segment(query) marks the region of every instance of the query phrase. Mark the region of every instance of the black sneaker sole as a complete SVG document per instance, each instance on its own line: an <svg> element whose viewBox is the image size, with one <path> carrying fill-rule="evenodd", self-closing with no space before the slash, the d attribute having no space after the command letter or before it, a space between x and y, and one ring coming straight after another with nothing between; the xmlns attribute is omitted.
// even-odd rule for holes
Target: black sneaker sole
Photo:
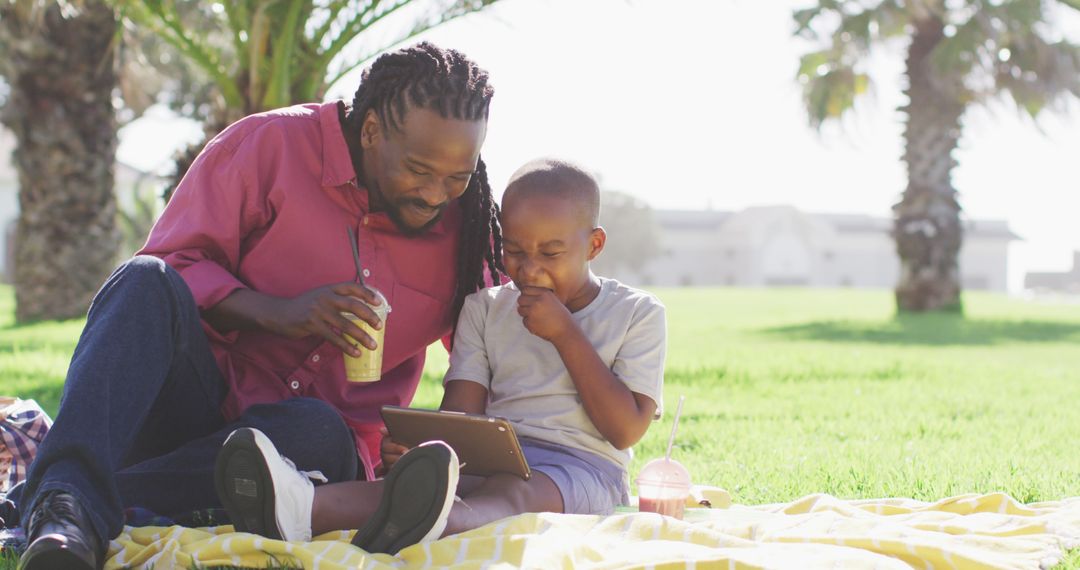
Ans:
<svg viewBox="0 0 1080 570"><path fill-rule="evenodd" d="M448 450L441 446L425 446L412 449L395 464L385 479L381 500L375 512L365 525L359 529L353 539L352 544L370 553L384 553L393 554L420 541L437 523L447 497L447 493L454 493L455 489L448 489L450 456Z"/></svg>
<svg viewBox="0 0 1080 570"><path fill-rule="evenodd" d="M251 533L277 540L283 539L277 528L275 513L275 496L269 468L256 443L254 433L248 428L242 428L230 435L218 454L215 466L215 485L217 493L234 526L234 531Z"/></svg>

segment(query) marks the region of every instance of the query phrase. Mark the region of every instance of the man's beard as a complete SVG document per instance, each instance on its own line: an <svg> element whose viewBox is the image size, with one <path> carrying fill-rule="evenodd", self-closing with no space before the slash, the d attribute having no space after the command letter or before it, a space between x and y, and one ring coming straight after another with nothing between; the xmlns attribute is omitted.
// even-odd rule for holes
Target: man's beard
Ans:
<svg viewBox="0 0 1080 570"><path fill-rule="evenodd" d="M422 200L406 199L394 203L386 208L386 213L401 233L409 237L414 237L425 233L429 230L441 220L446 210L449 203L445 203L438 208L438 211L434 217L423 225L417 228L407 225L402 214L402 210L411 205L427 206Z"/></svg>
<svg viewBox="0 0 1080 570"><path fill-rule="evenodd" d="M385 212L400 232L408 237L414 237L425 233L441 220L449 203L444 204L438 208L438 213L429 221L422 226L418 228L407 225L402 214L403 209L413 204L427 206L422 200L405 198L394 202L389 202L386 198L377 182L373 181L368 185L369 199L369 205Z"/></svg>

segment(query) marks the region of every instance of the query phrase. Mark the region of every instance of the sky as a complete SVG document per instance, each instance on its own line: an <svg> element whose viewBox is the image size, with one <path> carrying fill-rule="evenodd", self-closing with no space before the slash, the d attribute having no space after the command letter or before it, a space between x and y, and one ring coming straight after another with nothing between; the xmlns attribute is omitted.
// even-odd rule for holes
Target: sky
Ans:
<svg viewBox="0 0 1080 570"><path fill-rule="evenodd" d="M903 67L900 46L875 53L868 69L874 82L871 92L844 121L817 132L808 125L796 76L799 56L812 46L792 36L791 11L803 0L504 0L486 11L460 19L417 37L462 51L489 71L495 91L483 155L497 194L516 167L540 155L571 159L596 172L605 188L630 193L659 209L708 209L732 211L752 206L788 204L809 212L866 214L888 218L906 183L902 154L901 76ZM1069 113L1043 115L1037 122L1022 116L1007 99L967 112L953 177L967 219L1004 219L1021 239L1010 245L1010 290L1019 290L1026 271L1066 271L1072 266L1072 251L1080 249L1080 103L1072 102ZM167 164L174 149L199 136L198 126L157 109L121 130L120 160L148 170ZM359 69L331 87L326 97L350 99L359 79ZM1080 18L1064 18L1069 36L1080 39Z"/></svg>

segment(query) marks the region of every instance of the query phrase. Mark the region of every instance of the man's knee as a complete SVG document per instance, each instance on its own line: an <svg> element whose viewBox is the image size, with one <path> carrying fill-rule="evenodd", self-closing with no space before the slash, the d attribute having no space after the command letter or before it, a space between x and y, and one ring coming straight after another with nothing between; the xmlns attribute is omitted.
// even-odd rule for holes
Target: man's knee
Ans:
<svg viewBox="0 0 1080 570"><path fill-rule="evenodd" d="M160 258L144 255L134 257L118 266L105 282L97 296L97 300L120 291L123 296L128 298L146 295L157 295L162 292L176 289L181 286L186 287L178 273Z"/></svg>
<svg viewBox="0 0 1080 570"><path fill-rule="evenodd" d="M90 317L115 301L125 306L143 306L152 305L179 308L184 307L193 308L190 291L178 273L161 259L146 255L134 257L118 266L98 291L90 306Z"/></svg>
<svg viewBox="0 0 1080 570"><path fill-rule="evenodd" d="M126 284L136 287L143 286L153 286L168 283L171 278L170 273L176 272L163 260L154 256L140 255L134 257L123 263L115 270L109 281L121 281Z"/></svg>
<svg viewBox="0 0 1080 570"><path fill-rule="evenodd" d="M269 436L281 453L293 461L303 470L321 470L331 481L355 479L358 467L354 435L337 410L324 401L312 398L294 398L280 402L253 406L244 413L248 424L261 430Z"/></svg>
<svg viewBox="0 0 1080 570"><path fill-rule="evenodd" d="M278 409L276 413L292 425L303 426L317 433L345 435L349 430L339 412L332 406L323 400L307 397L297 397L274 404Z"/></svg>

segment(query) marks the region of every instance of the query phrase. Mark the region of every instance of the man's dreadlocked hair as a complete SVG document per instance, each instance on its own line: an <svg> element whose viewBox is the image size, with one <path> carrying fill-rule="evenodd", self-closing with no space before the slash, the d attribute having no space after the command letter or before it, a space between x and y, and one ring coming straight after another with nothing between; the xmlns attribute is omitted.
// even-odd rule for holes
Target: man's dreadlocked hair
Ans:
<svg viewBox="0 0 1080 570"><path fill-rule="evenodd" d="M346 121L346 128L358 133L369 110L375 111L385 127L399 129L408 108L423 108L437 112L441 117L472 121L487 120L489 107L494 90L488 82L488 73L456 50L440 48L426 41L413 46L379 56L363 74ZM467 295L485 286L483 270L485 261L493 283L497 285L505 271L501 261L502 238L498 221L499 209L492 195L484 162L480 159L460 202L463 215L453 309L455 320Z"/></svg>

